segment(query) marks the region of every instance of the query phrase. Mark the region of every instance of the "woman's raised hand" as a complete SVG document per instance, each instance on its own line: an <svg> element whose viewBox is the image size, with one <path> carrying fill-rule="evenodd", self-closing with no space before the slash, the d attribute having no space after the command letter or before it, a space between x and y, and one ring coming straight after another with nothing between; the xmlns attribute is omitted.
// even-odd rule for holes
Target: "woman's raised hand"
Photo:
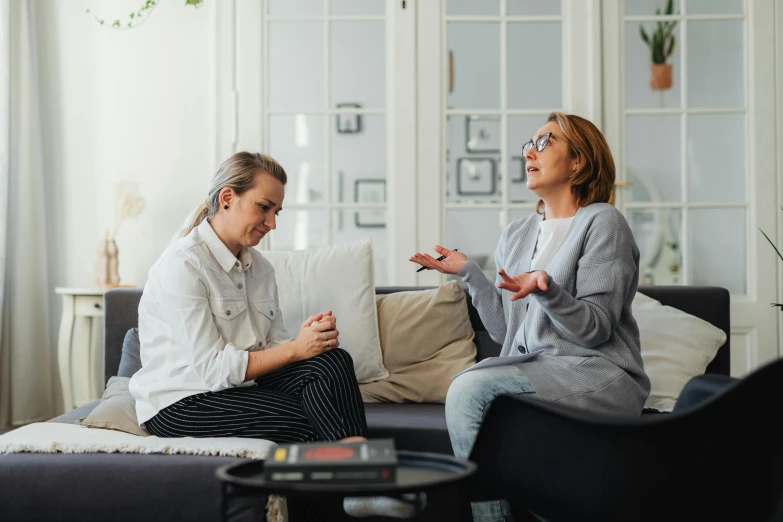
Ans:
<svg viewBox="0 0 783 522"><path fill-rule="evenodd" d="M314 357L339 346L339 332L336 328L336 319L329 310L328 312L312 315L302 324L300 331L295 341L294 357L296 361L305 360Z"/></svg>
<svg viewBox="0 0 783 522"><path fill-rule="evenodd" d="M428 254L415 253L409 260L422 266L429 269L433 269L446 274L457 274L462 268L467 260L467 256L459 252L447 249L436 244L435 250L440 256L437 260Z"/></svg>
<svg viewBox="0 0 783 522"><path fill-rule="evenodd" d="M512 292L511 301L526 297L529 294L538 290L544 291L548 290L548 285L549 275L544 271L538 271L523 273L513 276L509 276L502 267L498 272L503 280L503 282L497 284L498 288L504 289Z"/></svg>

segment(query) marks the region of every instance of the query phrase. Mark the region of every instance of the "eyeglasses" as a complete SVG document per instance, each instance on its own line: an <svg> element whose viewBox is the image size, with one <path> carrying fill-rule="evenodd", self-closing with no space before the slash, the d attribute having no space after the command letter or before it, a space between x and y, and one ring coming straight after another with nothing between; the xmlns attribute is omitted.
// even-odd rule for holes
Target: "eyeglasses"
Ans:
<svg viewBox="0 0 783 522"><path fill-rule="evenodd" d="M535 143L536 150L541 153L547 146L553 133L550 132L539 135L534 142L534 140L530 140L523 145L522 150L523 156L526 156L528 152L533 146Z"/></svg>

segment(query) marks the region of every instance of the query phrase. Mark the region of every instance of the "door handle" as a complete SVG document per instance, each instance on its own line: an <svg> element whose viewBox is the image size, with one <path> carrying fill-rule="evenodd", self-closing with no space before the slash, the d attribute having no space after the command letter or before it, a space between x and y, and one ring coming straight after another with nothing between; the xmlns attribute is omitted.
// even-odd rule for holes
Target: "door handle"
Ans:
<svg viewBox="0 0 783 522"><path fill-rule="evenodd" d="M455 72L454 61L454 54L452 50L449 50L449 94L453 93L454 89Z"/></svg>

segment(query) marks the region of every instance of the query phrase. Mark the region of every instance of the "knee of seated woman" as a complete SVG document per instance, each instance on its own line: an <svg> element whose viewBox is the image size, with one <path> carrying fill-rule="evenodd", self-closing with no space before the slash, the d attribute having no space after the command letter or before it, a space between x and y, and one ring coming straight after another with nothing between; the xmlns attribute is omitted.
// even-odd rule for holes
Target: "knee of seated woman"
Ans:
<svg viewBox="0 0 783 522"><path fill-rule="evenodd" d="M459 410L467 408L474 408L481 397L484 395L487 388L487 381L480 371L474 371L461 375L451 383L447 392L446 403L446 412Z"/></svg>
<svg viewBox="0 0 783 522"><path fill-rule="evenodd" d="M309 361L315 365L319 366L324 363L331 367L338 366L344 368L350 368L353 372L353 361L351 355L346 351L341 348L335 348L322 353L304 362Z"/></svg>
<svg viewBox="0 0 783 522"><path fill-rule="evenodd" d="M513 367L499 367L472 371L461 375L452 382L447 392L446 405L447 410L452 409L484 407L490 402L502 394L535 394L534 389L527 376L518 369Z"/></svg>

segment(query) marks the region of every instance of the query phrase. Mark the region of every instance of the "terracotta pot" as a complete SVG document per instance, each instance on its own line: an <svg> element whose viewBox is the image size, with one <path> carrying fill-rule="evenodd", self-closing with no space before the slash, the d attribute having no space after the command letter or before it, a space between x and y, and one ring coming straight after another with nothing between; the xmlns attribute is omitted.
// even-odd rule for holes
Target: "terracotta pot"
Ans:
<svg viewBox="0 0 783 522"><path fill-rule="evenodd" d="M672 64L652 64L651 69L650 87L654 90L661 90L670 89L672 86Z"/></svg>

